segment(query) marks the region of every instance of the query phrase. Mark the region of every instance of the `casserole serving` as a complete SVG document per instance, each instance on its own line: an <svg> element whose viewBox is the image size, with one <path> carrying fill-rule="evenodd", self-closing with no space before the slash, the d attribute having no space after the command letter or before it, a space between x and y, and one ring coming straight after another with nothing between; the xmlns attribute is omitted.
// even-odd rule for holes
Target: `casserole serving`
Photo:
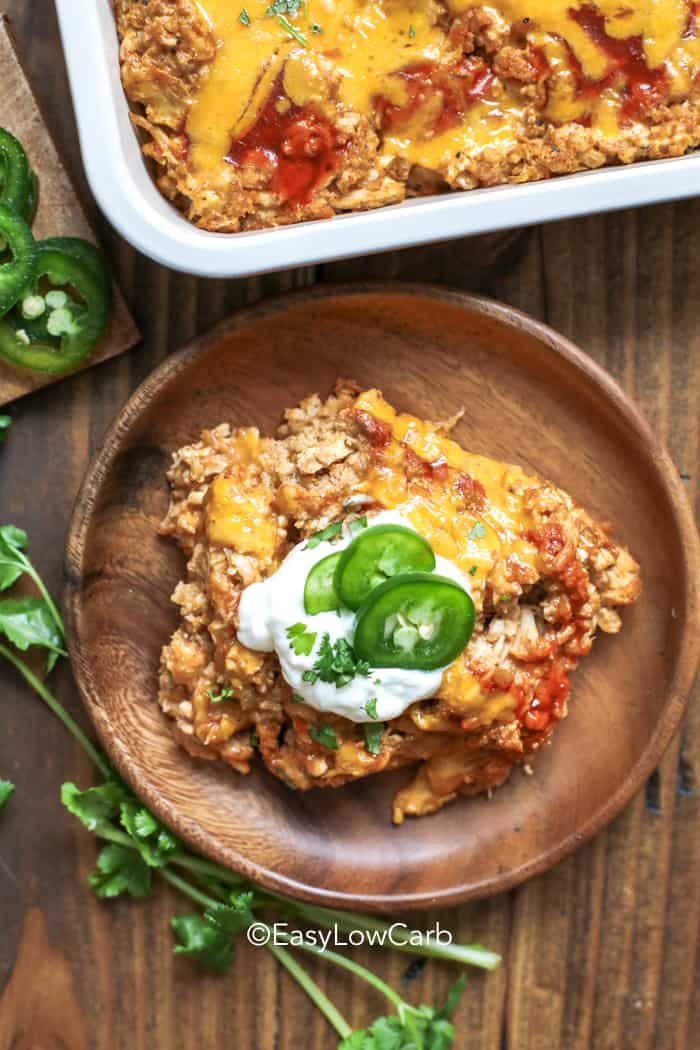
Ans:
<svg viewBox="0 0 700 1050"><path fill-rule="evenodd" d="M246 231L231 239L194 228L160 194L143 162L120 79L119 49L111 0L56 0L87 176L95 197L111 222L139 250L171 268L206 276L238 276L521 225L696 194L700 160L694 155L568 175L542 182L488 187L465 193L445 193L412 199L374 211L349 213L334 220L279 229Z"/></svg>
<svg viewBox="0 0 700 1050"><path fill-rule="evenodd" d="M324 402L315 394L287 412L274 440L252 427L217 426L175 453L170 471L171 503L161 531L175 538L187 557L187 574L172 594L182 619L161 657L159 700L181 745L196 758L221 760L245 775L258 754L268 769L293 790L341 786L384 771L413 766L413 776L394 794L393 822L434 812L460 795L489 793L507 780L514 766L542 748L566 713L571 671L590 653L597 631L617 635L622 625L618 609L638 599L641 575L635 559L561 489L510 464L467 452L447 435L461 416L438 425L397 411L377 392L340 380Z"/></svg>

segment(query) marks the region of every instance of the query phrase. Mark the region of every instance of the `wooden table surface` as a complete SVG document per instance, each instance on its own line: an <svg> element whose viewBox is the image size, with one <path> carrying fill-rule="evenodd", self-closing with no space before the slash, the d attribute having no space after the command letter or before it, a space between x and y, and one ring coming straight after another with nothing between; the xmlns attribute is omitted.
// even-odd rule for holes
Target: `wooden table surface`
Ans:
<svg viewBox="0 0 700 1050"><path fill-rule="evenodd" d="M105 428L126 397L165 355L241 304L305 284L370 276L439 282L485 293L520 307L567 334L614 374L643 407L696 501L700 446L700 206L700 200L532 228L508 239L467 240L247 280L209 282L169 273L133 251L92 211L128 301L144 334L143 347L20 401L11 410L16 425L0 458L1 518L28 529L36 562L55 594L61 586L63 536L78 484ZM336 1045L328 1025L266 952L241 945L230 977L211 977L172 957L168 918L183 905L161 885L146 902L92 900L84 881L96 854L94 841L59 807L59 787L68 778L87 786L91 773L86 758L34 697L4 665L1 669L0 774L16 782L17 790L0 823L0 1049L141 1050L330 1050ZM700 1044L700 991L698 968L700 828L700 707L692 700L683 725L650 783L613 824L576 855L512 893L439 915L462 940L477 940L504 953L505 963L496 974L472 976L458 1015L457 1050L690 1050ZM31 75L73 177L86 190L51 0L5 0ZM357 984L322 965L310 967L344 1014L358 1026L384 1010L384 1004ZM455 974L449 966L431 963L402 989L411 1000L437 1002ZM368 948L357 955L397 986L406 972L407 957ZM55 679L60 697L81 720L85 719L67 667Z"/></svg>

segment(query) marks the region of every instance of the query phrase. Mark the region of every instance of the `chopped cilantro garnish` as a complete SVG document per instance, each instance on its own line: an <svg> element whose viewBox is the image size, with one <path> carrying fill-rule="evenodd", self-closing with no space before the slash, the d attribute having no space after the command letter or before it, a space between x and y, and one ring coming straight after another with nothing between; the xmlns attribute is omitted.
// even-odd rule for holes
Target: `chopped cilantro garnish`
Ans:
<svg viewBox="0 0 700 1050"><path fill-rule="evenodd" d="M477 572L477 567L476 565L472 565L469 570L469 575L474 576Z"/></svg>
<svg viewBox="0 0 700 1050"><path fill-rule="evenodd" d="M415 29L413 25L410 25L409 28L408 33L409 39L413 39L415 35Z"/></svg>
<svg viewBox="0 0 700 1050"><path fill-rule="evenodd" d="M247 27L251 24L249 15L245 8L240 10L239 18L239 22L243 25Z"/></svg>
<svg viewBox="0 0 700 1050"><path fill-rule="evenodd" d="M229 687L224 687L219 694L215 694L213 688L208 691L209 698L212 703L216 703L231 699L234 697L233 689Z"/></svg>
<svg viewBox="0 0 700 1050"><path fill-rule="evenodd" d="M266 10L264 15L271 17L282 15L288 15L293 18L299 11L302 5L302 0L273 0Z"/></svg>
<svg viewBox="0 0 700 1050"><path fill-rule="evenodd" d="M312 739L323 746L333 750L338 750L338 744L335 731L331 726L325 725L312 725L309 730L309 734Z"/></svg>
<svg viewBox="0 0 700 1050"><path fill-rule="evenodd" d="M503 594L500 598L500 602L507 602L511 599L511 595L507 594Z"/></svg>
<svg viewBox="0 0 700 1050"><path fill-rule="evenodd" d="M487 530L482 522L476 522L468 534L468 538L476 540L485 537L487 534Z"/></svg>
<svg viewBox="0 0 700 1050"><path fill-rule="evenodd" d="M377 713L377 698L373 697L365 703L364 709L369 717L376 720L378 716Z"/></svg>
<svg viewBox="0 0 700 1050"><path fill-rule="evenodd" d="M303 673L303 680L312 684L319 680L335 684L336 688L341 688L349 683L355 676L367 676L369 672L369 664L365 661L357 659L354 649L345 639L339 638L331 645L329 634L325 633L322 638L319 648L317 657L312 670L308 670Z"/></svg>
<svg viewBox="0 0 700 1050"><path fill-rule="evenodd" d="M249 736L249 740L251 747L256 748L258 747L260 742L257 733L253 730L251 730Z"/></svg>
<svg viewBox="0 0 700 1050"><path fill-rule="evenodd" d="M303 46L306 47L306 39L291 23L284 15L279 15L276 20L280 26Z"/></svg>
<svg viewBox="0 0 700 1050"><path fill-rule="evenodd" d="M385 727L385 723L364 723L363 727L366 751L375 756L381 753L381 743Z"/></svg>
<svg viewBox="0 0 700 1050"><path fill-rule="evenodd" d="M299 694L295 692L292 692L291 697L292 702L297 703L301 703L305 702L303 697Z"/></svg>
<svg viewBox="0 0 700 1050"><path fill-rule="evenodd" d="M307 631L306 624L299 622L289 627L286 632L292 649L296 655L308 656L312 652L317 636L316 632Z"/></svg>
<svg viewBox="0 0 700 1050"><path fill-rule="evenodd" d="M313 549L318 546L321 542L333 539L341 533L342 527L342 522L338 521L330 524L322 530L312 535L308 540L306 544L306 549Z"/></svg>
<svg viewBox="0 0 700 1050"><path fill-rule="evenodd" d="M319 24L314 23L309 26L311 32L314 33L319 34L323 32L322 28Z"/></svg>

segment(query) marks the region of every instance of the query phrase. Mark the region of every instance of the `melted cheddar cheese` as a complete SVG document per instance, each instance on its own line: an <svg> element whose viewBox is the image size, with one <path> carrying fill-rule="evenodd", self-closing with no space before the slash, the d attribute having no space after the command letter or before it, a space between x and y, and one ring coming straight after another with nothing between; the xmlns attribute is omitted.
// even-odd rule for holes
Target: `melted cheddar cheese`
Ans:
<svg viewBox="0 0 700 1050"><path fill-rule="evenodd" d="M478 599L487 576L506 594L510 588L506 564L508 558L516 557L519 564L536 572L537 547L525 537L533 525L525 504L524 493L538 482L517 467L468 452L430 423L407 414L397 414L375 389L361 393L355 404L356 412L363 413L387 427L391 437L374 458L364 489L382 508L399 510L430 543L436 553L451 560L471 579ZM428 468L413 475L407 472L406 449ZM465 491L484 495L476 500L465 499Z"/></svg>
<svg viewBox="0 0 700 1050"><path fill-rule="evenodd" d="M412 165L439 170L464 151L474 154L493 144L513 145L527 137L527 107L539 90L541 115L555 126L571 122L596 129L604 136L616 136L623 125L642 120L652 105L688 96L700 70L700 41L696 26L698 5L688 0L553 0L500 0L484 5L466 0L386 0L290 0L270 6L267 0L248 0L244 8L227 0L196 0L218 44L215 59L191 105L186 123L192 169L215 185L226 180L226 164L237 163L236 146L258 122L271 98L278 116L286 107L309 108L333 124L338 106L368 119L381 135L380 158L383 165L398 157ZM530 84L513 79L493 66L495 47L477 39L465 64L461 43L445 27L456 19L468 19L478 9L496 19L499 46L512 43L534 70ZM257 138L252 146L264 154L267 142ZM286 148L281 130L279 151Z"/></svg>
<svg viewBox="0 0 700 1050"><path fill-rule="evenodd" d="M272 492L269 487L259 476L261 440L256 428L244 428L236 432L230 443L236 462L230 473L221 475L214 479L208 490L205 520L208 540L213 546L229 547L242 554L254 556L262 560L270 560L274 555L278 542L277 520L271 511Z"/></svg>

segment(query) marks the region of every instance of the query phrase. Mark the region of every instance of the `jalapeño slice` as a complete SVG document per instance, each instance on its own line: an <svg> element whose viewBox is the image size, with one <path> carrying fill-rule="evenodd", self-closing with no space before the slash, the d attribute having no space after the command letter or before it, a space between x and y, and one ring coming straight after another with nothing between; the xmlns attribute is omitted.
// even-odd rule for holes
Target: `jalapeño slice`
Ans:
<svg viewBox="0 0 700 1050"><path fill-rule="evenodd" d="M363 530L342 553L335 572L335 589L342 602L351 609L358 610L373 590L398 574L413 572L431 572L435 567L435 555L429 543L414 530L399 525L388 524L374 526Z"/></svg>
<svg viewBox="0 0 700 1050"><path fill-rule="evenodd" d="M35 178L31 172L25 151L17 139L6 129L0 127L0 202L22 217L28 223L32 222L37 188Z"/></svg>
<svg viewBox="0 0 700 1050"><path fill-rule="evenodd" d="M26 222L12 209L0 202L0 255L10 254L10 259L0 262L0 317L4 316L15 304L22 293L24 288L32 279L34 272L37 252L36 243Z"/></svg>
<svg viewBox="0 0 700 1050"><path fill-rule="evenodd" d="M304 591L304 606L306 614L313 615L326 611L336 610L341 606L334 585L334 578L336 567L343 552L339 551L328 556L316 563L307 576Z"/></svg>
<svg viewBox="0 0 700 1050"><path fill-rule="evenodd" d="M469 594L452 579L429 573L408 573L391 578L373 591L357 613L354 646L358 658L365 660L374 668L391 667L409 670L433 670L451 664L466 647L473 631L475 616L474 604Z"/></svg>
<svg viewBox="0 0 700 1050"><path fill-rule="evenodd" d="M76 257L41 242L33 248L35 260L33 278L22 294L22 304L0 321L0 355L17 367L54 374L62 374L77 367L88 357L103 334L109 321L111 305L111 290L105 287L92 267ZM42 311L34 323L29 315L35 312L35 306ZM46 284L50 291L43 291Z"/></svg>

